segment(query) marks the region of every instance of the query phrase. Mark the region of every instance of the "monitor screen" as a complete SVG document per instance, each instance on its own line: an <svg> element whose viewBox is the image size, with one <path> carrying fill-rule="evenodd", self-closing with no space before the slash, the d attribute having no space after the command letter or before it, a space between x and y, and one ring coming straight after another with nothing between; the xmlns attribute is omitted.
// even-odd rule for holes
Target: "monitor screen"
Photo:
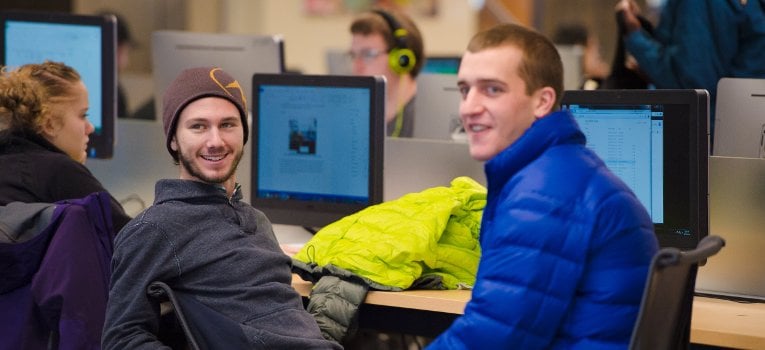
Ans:
<svg viewBox="0 0 765 350"><path fill-rule="evenodd" d="M251 203L257 208L263 211L273 223L309 227L322 227L368 206L382 202L382 187L384 134L384 80L380 77L360 76L298 75L256 74L252 78L253 96Z"/></svg>
<svg viewBox="0 0 765 350"><path fill-rule="evenodd" d="M685 249L695 248L698 241L708 233L708 187L707 183L709 98L706 90L598 90L590 91L579 90L564 92L562 108L570 110L587 139L587 146L602 158L611 171L630 187L650 214L661 246L670 246Z"/></svg>
<svg viewBox="0 0 765 350"><path fill-rule="evenodd" d="M112 15L95 16L75 15L59 13L24 12L1 12L0 17L0 63L10 69L29 63L41 63L46 60L62 62L77 70L88 91L89 99L88 118L96 130L90 136L88 147L88 156L95 158L110 158L113 153L115 139L114 127L116 111L116 18Z"/></svg>
<svg viewBox="0 0 765 350"><path fill-rule="evenodd" d="M422 68L421 73L456 74L458 73L459 67L461 60L461 56L456 55L454 56L432 56L426 57L426 60Z"/></svg>

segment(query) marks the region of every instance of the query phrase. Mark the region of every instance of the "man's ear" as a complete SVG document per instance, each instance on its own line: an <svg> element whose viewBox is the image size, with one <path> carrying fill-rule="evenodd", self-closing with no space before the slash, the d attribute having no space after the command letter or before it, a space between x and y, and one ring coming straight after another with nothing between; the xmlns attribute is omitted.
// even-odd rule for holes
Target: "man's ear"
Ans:
<svg viewBox="0 0 765 350"><path fill-rule="evenodd" d="M178 147L176 139L176 138L173 134L170 144L170 146L173 151L178 152Z"/></svg>
<svg viewBox="0 0 765 350"><path fill-rule="evenodd" d="M556 98L556 91L551 87L547 86L538 90L535 94L535 108L534 110L536 118L541 118L552 112L555 104Z"/></svg>

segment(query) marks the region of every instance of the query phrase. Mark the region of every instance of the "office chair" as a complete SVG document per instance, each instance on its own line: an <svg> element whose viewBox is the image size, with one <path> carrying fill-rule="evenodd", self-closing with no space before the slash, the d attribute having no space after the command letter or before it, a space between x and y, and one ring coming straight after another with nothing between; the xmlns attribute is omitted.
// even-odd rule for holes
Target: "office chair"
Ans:
<svg viewBox="0 0 765 350"><path fill-rule="evenodd" d="M688 349L690 340L690 328L692 307L697 270L699 265L703 265L708 258L716 254L725 245L725 241L719 236L710 235L701 239L696 248L688 251L681 251L676 248L663 248L653 257L650 268L637 320L633 332L629 349L634 350Z"/></svg>
<svg viewBox="0 0 765 350"><path fill-rule="evenodd" d="M12 203L0 207L0 311L0 350L11 349L94 349L100 347L111 273L110 265L113 249L113 230L111 218L110 196L105 193L94 193L83 198L51 203Z"/></svg>
<svg viewBox="0 0 765 350"><path fill-rule="evenodd" d="M165 344L175 348L182 348L190 350L225 349L246 349L250 347L247 339L238 323L212 309L199 301L191 295L174 290L164 282L156 281L149 284L146 294L158 303L168 303L174 316L176 324L165 318L160 319L160 332L159 337Z"/></svg>

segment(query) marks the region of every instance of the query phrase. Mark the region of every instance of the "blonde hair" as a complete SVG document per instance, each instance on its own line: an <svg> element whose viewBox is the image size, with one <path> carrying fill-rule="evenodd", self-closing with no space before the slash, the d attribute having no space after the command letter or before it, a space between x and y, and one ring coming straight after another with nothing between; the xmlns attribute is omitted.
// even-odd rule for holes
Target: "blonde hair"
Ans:
<svg viewBox="0 0 765 350"><path fill-rule="evenodd" d="M49 117L57 120L61 116L53 114L55 104L71 98L73 91L72 86L81 80L79 73L71 67L59 62L46 61L40 64L27 64L9 71L3 66L0 77L0 130L7 130L22 132L30 132L40 134Z"/></svg>

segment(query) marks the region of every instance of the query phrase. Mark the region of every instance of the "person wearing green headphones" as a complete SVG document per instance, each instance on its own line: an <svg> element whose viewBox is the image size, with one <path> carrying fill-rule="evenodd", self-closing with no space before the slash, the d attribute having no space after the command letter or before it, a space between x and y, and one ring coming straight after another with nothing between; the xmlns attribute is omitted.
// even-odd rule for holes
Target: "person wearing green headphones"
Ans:
<svg viewBox="0 0 765 350"><path fill-rule="evenodd" d="M383 75L386 79L386 96L385 115L387 136L396 137L411 137L413 133L414 117L414 100L417 88L416 78L425 61L422 36L419 30L411 19L404 14L391 10L373 9L360 15L351 23L350 30L352 37L349 53L352 63L352 71L354 75Z"/></svg>

